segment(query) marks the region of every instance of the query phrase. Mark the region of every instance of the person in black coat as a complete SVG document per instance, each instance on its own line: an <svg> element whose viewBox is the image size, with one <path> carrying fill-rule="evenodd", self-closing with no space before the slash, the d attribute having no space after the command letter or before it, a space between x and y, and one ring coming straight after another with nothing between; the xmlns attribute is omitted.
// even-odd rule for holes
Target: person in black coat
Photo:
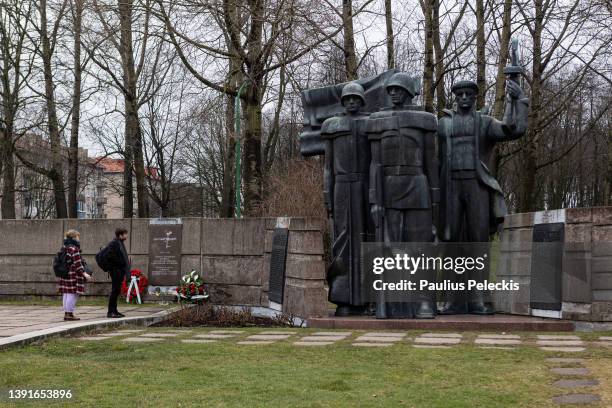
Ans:
<svg viewBox="0 0 612 408"><path fill-rule="evenodd" d="M128 231L124 228L117 228L115 232L115 238L109 243L111 262L113 266L109 272L112 282L112 288L109 298L107 318L120 318L125 316L117 310L117 302L121 289L121 285L124 279L125 279L128 285L131 278L130 273L130 263L127 251L125 245L128 235Z"/></svg>

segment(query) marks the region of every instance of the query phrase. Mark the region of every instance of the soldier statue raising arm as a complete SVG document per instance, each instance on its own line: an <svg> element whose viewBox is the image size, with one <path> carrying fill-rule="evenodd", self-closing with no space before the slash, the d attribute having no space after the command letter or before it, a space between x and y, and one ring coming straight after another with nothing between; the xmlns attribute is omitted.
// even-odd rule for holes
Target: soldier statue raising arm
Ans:
<svg viewBox="0 0 612 408"><path fill-rule="evenodd" d="M507 211L501 187L487 166L495 143L519 138L523 136L527 127L528 101L518 82L521 72L516 55L516 43L513 43L513 64L505 70L508 76L506 83L506 104L502 121L476 111L475 104L478 87L475 82L467 80L454 83L451 88L455 96L456 110L445 110L444 115L438 122L439 151L441 167L440 178L441 201L440 206L441 225L440 232L442 240L449 242L488 242L490 236L503 221ZM440 313L447 314L465 313L480 314L493 314L494 310L489 298L489 292L474 290L461 298L451 299ZM486 269L478 276L467 276L466 278L481 281L489 277Z"/></svg>

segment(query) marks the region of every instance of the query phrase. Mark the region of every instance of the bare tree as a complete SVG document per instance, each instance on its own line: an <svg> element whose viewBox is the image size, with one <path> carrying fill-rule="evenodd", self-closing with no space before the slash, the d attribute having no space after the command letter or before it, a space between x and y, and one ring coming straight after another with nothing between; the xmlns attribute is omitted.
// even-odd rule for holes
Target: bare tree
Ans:
<svg viewBox="0 0 612 408"><path fill-rule="evenodd" d="M18 0L0 2L0 94L1 98L0 121L0 168L2 175L2 193L1 214L3 219L16 219L15 192L15 172L14 145L19 133L18 127L19 115L26 103L27 98L24 92L31 77L33 66L33 56L29 52L27 43L29 39L28 34L31 29L32 16L35 11L35 5L30 2L22 2ZM27 126L23 131L27 130Z"/></svg>

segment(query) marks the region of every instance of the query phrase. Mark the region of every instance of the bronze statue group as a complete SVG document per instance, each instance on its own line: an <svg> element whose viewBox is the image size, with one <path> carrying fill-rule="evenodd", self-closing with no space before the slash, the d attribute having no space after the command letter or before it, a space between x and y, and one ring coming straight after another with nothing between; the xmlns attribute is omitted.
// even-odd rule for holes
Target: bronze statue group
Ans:
<svg viewBox="0 0 612 408"><path fill-rule="evenodd" d="M440 119L411 102L417 94L420 81L398 71L390 75L384 85L387 106L375 112L365 113L368 106L365 88L356 81L343 86L340 99L344 112L326 119L319 130L325 154L324 183L325 206L332 221L332 261L328 270L329 300L337 305L336 316L371 314L374 306L367 298L361 258L362 242L394 243L407 242L487 242L504 218L506 207L500 186L487 166L495 143L520 138L526 132L528 101L518 83L518 75L512 75L507 79L505 112L501 121L474 109L479 86L473 81L465 80L452 84L455 103L453 110L445 110ZM417 291L409 302L379 302L375 311L379 318L434 318L436 314L493 314L494 310L487 290L472 290L464 296L450 296L444 306L438 311L436 293ZM488 276L469 276L470 279L484 280Z"/></svg>

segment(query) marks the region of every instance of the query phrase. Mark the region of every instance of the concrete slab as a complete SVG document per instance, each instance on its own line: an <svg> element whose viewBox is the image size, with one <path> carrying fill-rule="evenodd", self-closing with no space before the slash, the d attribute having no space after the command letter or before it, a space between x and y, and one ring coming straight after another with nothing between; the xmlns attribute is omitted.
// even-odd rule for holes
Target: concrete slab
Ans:
<svg viewBox="0 0 612 408"><path fill-rule="evenodd" d="M213 330L207 333L211 334L230 335L236 335L244 333L246 331L240 330Z"/></svg>
<svg viewBox="0 0 612 408"><path fill-rule="evenodd" d="M476 337L478 338L491 339L504 339L519 340L522 338L518 335L506 334L480 334Z"/></svg>
<svg viewBox="0 0 612 408"><path fill-rule="evenodd" d="M392 337L388 336L384 337L376 336L361 336L356 339L356 341L361 342L376 342L387 343L396 342L402 340L402 338L398 337Z"/></svg>
<svg viewBox="0 0 612 408"><path fill-rule="evenodd" d="M332 341L300 341L292 343L297 346L322 346L334 344L334 342Z"/></svg>
<svg viewBox="0 0 612 408"><path fill-rule="evenodd" d="M484 345L482 344L489 345L518 345L522 344L521 340L511 339L498 339L492 338L494 339L486 338L478 338L474 340L475 344L477 344Z"/></svg>
<svg viewBox="0 0 612 408"><path fill-rule="evenodd" d="M142 343L149 342L153 342L164 341L164 339L163 338L145 337L129 337L124 339L121 341L128 342L144 342Z"/></svg>
<svg viewBox="0 0 612 408"><path fill-rule="evenodd" d="M146 334L141 334L140 337L160 338L177 337L178 335L178 333L144 333Z"/></svg>
<svg viewBox="0 0 612 408"><path fill-rule="evenodd" d="M458 333L425 333L420 335L420 337L424 337L443 338L462 338L462 334Z"/></svg>
<svg viewBox="0 0 612 408"><path fill-rule="evenodd" d="M333 342L345 339L347 337L345 336L307 336L300 338L300 340L298 341L305 342L326 342L331 341Z"/></svg>
<svg viewBox="0 0 612 408"><path fill-rule="evenodd" d="M575 335L537 335L538 340L580 340L580 337Z"/></svg>
<svg viewBox="0 0 612 408"><path fill-rule="evenodd" d="M539 340L535 343L540 346L550 346L554 347L563 346L580 346L584 345L584 342L580 340Z"/></svg>
<svg viewBox="0 0 612 408"><path fill-rule="evenodd" d="M365 334L362 336L373 337L397 337L401 338L405 337L408 333L398 332L370 332Z"/></svg>
<svg viewBox="0 0 612 408"><path fill-rule="evenodd" d="M612 336L601 336L600 335L599 340L604 341L612 341Z"/></svg>
<svg viewBox="0 0 612 408"><path fill-rule="evenodd" d="M197 338L210 339L225 339L232 338L236 336L235 334L221 334L208 333L204 334L200 334L193 336Z"/></svg>
<svg viewBox="0 0 612 408"><path fill-rule="evenodd" d="M461 342L461 338L448 338L422 337L418 337L414 339L414 343L420 344L441 345L445 345L451 344L453 345L458 344Z"/></svg>
<svg viewBox="0 0 612 408"><path fill-rule="evenodd" d="M451 348L450 346L442 345L430 345L416 344L412 346L416 348L431 349L447 349Z"/></svg>
<svg viewBox="0 0 612 408"><path fill-rule="evenodd" d="M592 379L587 379L567 380L558 380L553 383L553 386L561 388L573 388L590 387L599 385L599 381Z"/></svg>
<svg viewBox="0 0 612 408"><path fill-rule="evenodd" d="M349 331L329 331L327 332L315 332L310 335L317 336L349 336L353 333Z"/></svg>
<svg viewBox="0 0 612 408"><path fill-rule="evenodd" d="M386 347L391 346L394 344L392 343L375 343L359 342L355 342L357 343L352 343L353 346L362 347Z"/></svg>
<svg viewBox="0 0 612 408"><path fill-rule="evenodd" d="M590 375L590 371L586 368L582 367L555 367L550 369L551 372L558 375L569 376L583 376Z"/></svg>
<svg viewBox="0 0 612 408"><path fill-rule="evenodd" d="M290 335L294 335L298 333L295 331L284 331L280 330L278 331L266 331L260 332L257 334L264 335L284 335L282 334Z"/></svg>
<svg viewBox="0 0 612 408"><path fill-rule="evenodd" d="M217 342L217 340L207 339L185 339L181 340L182 343L195 344L213 343Z"/></svg>
<svg viewBox="0 0 612 408"><path fill-rule="evenodd" d="M93 336L87 336L83 337L80 337L76 338L79 340L88 341L96 341L107 340L111 338L111 337Z"/></svg>
<svg viewBox="0 0 612 408"><path fill-rule="evenodd" d="M539 347L540 350L558 352L580 352L585 351L585 347Z"/></svg>
<svg viewBox="0 0 612 408"><path fill-rule="evenodd" d="M265 341L270 340L282 340L286 339L290 337L290 335L253 335L246 338L251 341L254 340L261 340Z"/></svg>
<svg viewBox="0 0 612 408"><path fill-rule="evenodd" d="M553 397L553 402L560 404L570 404L574 405L585 404L590 404L601 400L599 396L594 394L564 394L566 395L557 396Z"/></svg>
<svg viewBox="0 0 612 408"><path fill-rule="evenodd" d="M514 350L517 348L513 347L495 346L480 346L477 348L486 349L495 349L510 350Z"/></svg>
<svg viewBox="0 0 612 408"><path fill-rule="evenodd" d="M244 345L265 345L275 343L275 341L255 341L245 340L247 341L243 341L237 342L237 344Z"/></svg>

